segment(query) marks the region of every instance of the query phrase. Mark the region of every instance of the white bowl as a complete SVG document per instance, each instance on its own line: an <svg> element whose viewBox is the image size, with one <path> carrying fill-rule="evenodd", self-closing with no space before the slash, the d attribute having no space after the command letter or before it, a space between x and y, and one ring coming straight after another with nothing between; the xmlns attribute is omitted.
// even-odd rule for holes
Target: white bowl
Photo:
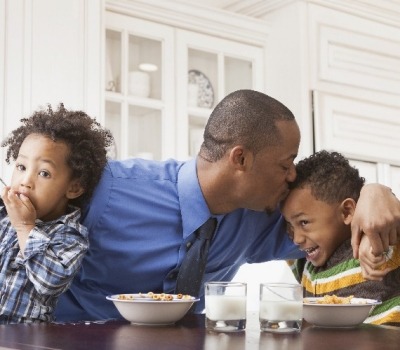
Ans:
<svg viewBox="0 0 400 350"><path fill-rule="evenodd" d="M148 325L166 325L173 324L185 316L193 304L199 300L193 297L178 299L177 295L172 295L173 299L169 301L154 300L145 294L140 293L138 294L120 294L107 296L106 299L112 301L122 316L133 324Z"/></svg>
<svg viewBox="0 0 400 350"><path fill-rule="evenodd" d="M303 305L303 319L314 326L325 327L354 327L362 323L368 317L369 313L375 305L381 304L381 302L373 299L352 298L350 304L318 304L317 301L324 298L305 298Z"/></svg>

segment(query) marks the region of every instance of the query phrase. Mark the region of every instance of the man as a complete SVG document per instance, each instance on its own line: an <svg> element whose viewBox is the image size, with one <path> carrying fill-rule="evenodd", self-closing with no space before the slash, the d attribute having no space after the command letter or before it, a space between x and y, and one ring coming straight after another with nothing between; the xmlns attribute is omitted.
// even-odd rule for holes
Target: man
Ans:
<svg viewBox="0 0 400 350"><path fill-rule="evenodd" d="M158 162L136 159L110 162L87 210L83 223L88 227L90 234L90 248L83 262L83 266L68 292L61 297L56 314L58 320L105 319L121 317L111 302L104 298L110 294L144 292L174 292L180 267L188 249L195 240L194 232L212 216L219 221L209 251L203 281L232 279L242 264L300 257L304 256L286 235L284 222L276 205L288 194L288 183L294 180L296 175L294 164L300 141L300 132L292 112L278 101L262 93L250 90L240 90L227 95L214 109L205 128L204 140L197 158L186 162L172 160ZM361 196L360 201L367 200L369 196L377 193L383 197L380 201L382 210L386 210L389 195L387 190L381 186ZM197 311L202 311L204 304L203 287L199 293L201 301L197 303ZM388 218L382 227L386 228L394 224L393 218Z"/></svg>

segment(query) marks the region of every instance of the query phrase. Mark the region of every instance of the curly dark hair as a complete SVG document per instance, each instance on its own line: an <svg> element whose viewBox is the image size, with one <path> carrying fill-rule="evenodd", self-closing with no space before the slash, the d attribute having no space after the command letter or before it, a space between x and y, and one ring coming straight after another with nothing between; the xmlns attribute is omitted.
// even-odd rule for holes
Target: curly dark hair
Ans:
<svg viewBox="0 0 400 350"><path fill-rule="evenodd" d="M340 202L347 198L353 198L357 203L361 189L365 183L365 179L359 175L359 171L350 165L348 160L341 154L337 152L330 152L322 150L300 161L296 165L297 176L294 182L289 184L289 189L301 188L309 186L314 197L319 200L331 204Z"/></svg>
<svg viewBox="0 0 400 350"><path fill-rule="evenodd" d="M241 144L245 146L255 154L267 146L277 145L280 140L280 134L276 126L276 121L280 120L289 121L294 121L295 117L289 109L281 103L273 98L263 93L252 90L238 90L231 93L219 102L211 114L204 131L204 141L200 150L200 156L205 159L211 162L215 162L222 158L228 149L236 145Z"/></svg>
<svg viewBox="0 0 400 350"><path fill-rule="evenodd" d="M1 144L2 147L7 147L6 160L7 164L17 159L22 144L26 137L31 134L37 134L45 136L56 142L64 142L70 149L69 157L67 159L67 165L72 169L72 177L79 180L81 185L84 189L84 193L79 197L70 201L70 204L81 207L91 198L92 194L100 179L104 168L107 162L107 148L113 143L113 137L110 131L104 128L95 120L82 111L70 111L65 108L61 102L55 112L49 103L46 109L42 109L35 112L28 118L21 119L22 125L13 131Z"/></svg>

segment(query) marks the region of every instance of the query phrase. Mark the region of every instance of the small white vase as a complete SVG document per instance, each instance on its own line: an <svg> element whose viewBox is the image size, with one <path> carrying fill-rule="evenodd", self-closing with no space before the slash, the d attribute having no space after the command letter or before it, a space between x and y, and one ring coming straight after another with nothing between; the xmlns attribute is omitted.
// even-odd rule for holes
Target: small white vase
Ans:
<svg viewBox="0 0 400 350"><path fill-rule="evenodd" d="M137 71L133 71L129 73L129 94L136 96L143 97L149 97L150 93L150 77L148 73Z"/></svg>

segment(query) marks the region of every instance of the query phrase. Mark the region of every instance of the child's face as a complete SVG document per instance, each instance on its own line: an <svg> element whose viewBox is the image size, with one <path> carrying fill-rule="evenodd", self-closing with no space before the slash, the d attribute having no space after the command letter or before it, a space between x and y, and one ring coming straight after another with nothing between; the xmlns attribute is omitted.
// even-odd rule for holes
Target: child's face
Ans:
<svg viewBox="0 0 400 350"><path fill-rule="evenodd" d="M307 258L315 266L321 266L325 264L328 259L338 247L342 243L351 236L350 226L345 224L341 206L341 203L329 204L325 202L317 200L311 193L310 187L293 189L282 205L281 210L288 224L288 228L295 244L299 245L299 248L307 253Z"/></svg>
<svg viewBox="0 0 400 350"><path fill-rule="evenodd" d="M36 217L44 221L53 220L65 213L69 198L71 198L71 192L76 191L78 185L71 178L71 171L66 162L69 148L64 142L55 142L48 138L38 134L30 134L22 143L14 168L11 181L11 188L18 193L22 193L29 198L36 210Z"/></svg>

